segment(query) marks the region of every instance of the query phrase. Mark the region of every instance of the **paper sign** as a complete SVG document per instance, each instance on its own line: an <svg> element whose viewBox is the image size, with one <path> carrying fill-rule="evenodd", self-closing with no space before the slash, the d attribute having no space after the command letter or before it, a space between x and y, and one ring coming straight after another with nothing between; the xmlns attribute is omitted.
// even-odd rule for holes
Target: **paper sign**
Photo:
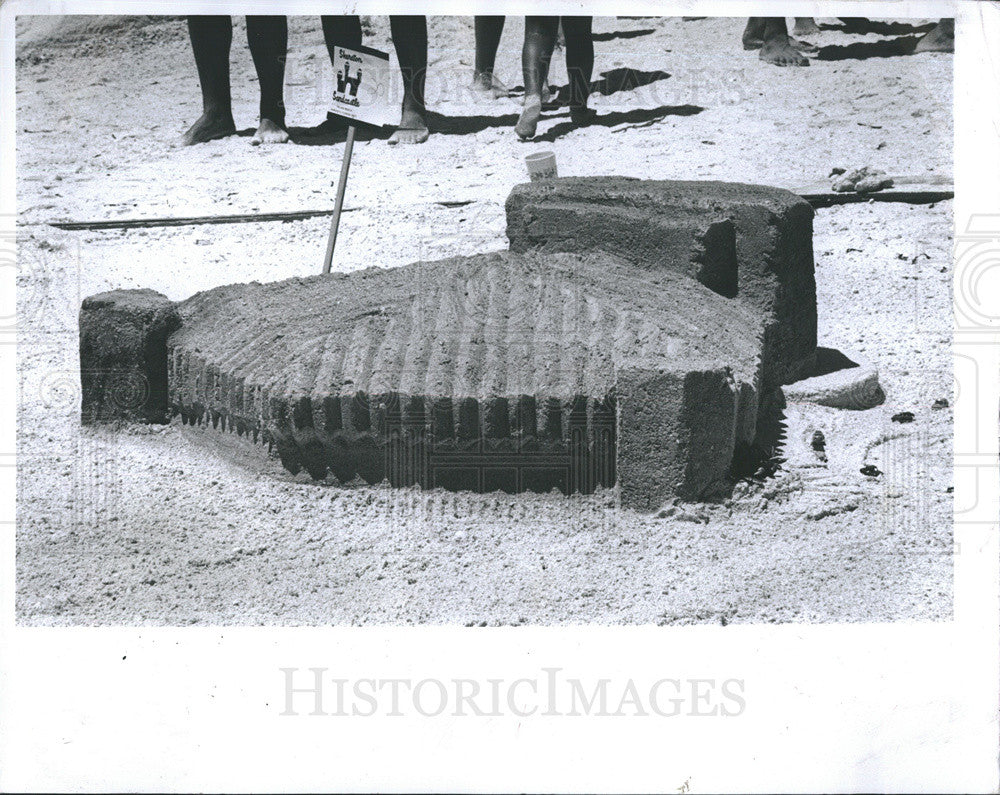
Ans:
<svg viewBox="0 0 1000 795"><path fill-rule="evenodd" d="M369 48L350 49L336 46L333 61L334 81L331 112L354 121L379 126L395 123L390 118L389 89L391 84L388 54Z"/></svg>

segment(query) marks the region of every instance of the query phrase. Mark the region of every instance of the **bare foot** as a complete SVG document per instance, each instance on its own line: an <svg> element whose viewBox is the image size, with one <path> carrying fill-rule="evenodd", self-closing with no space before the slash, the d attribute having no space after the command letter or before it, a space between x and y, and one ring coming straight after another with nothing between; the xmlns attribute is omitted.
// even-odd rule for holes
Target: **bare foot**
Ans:
<svg viewBox="0 0 1000 795"><path fill-rule="evenodd" d="M251 145L256 145L276 143L284 143L289 140L289 136L286 130L275 122L266 118L262 118L258 127L251 141Z"/></svg>
<svg viewBox="0 0 1000 795"><path fill-rule="evenodd" d="M942 19L939 23L916 42L914 52L954 52L954 21L949 19Z"/></svg>
<svg viewBox="0 0 1000 795"><path fill-rule="evenodd" d="M404 110L398 128L388 140L388 145L407 144L418 144L428 141L429 133L424 116L416 110Z"/></svg>
<svg viewBox="0 0 1000 795"><path fill-rule="evenodd" d="M519 138L523 141L529 140L535 136L539 119L540 120L542 109L542 101L541 96L537 95L525 96L522 112L515 126L515 131Z"/></svg>
<svg viewBox="0 0 1000 795"><path fill-rule="evenodd" d="M236 130L234 121L231 113L214 113L206 112L188 129L181 139L181 143L186 146L209 141L235 134Z"/></svg>
<svg viewBox="0 0 1000 795"><path fill-rule="evenodd" d="M796 17L793 30L794 36L807 36L819 34L820 30L813 18L809 17L802 18Z"/></svg>
<svg viewBox="0 0 1000 795"><path fill-rule="evenodd" d="M509 97L511 93L509 88L491 73L483 72L475 72L473 76L471 87L474 91L490 98L495 99Z"/></svg>
<svg viewBox="0 0 1000 795"><path fill-rule="evenodd" d="M809 66L809 60L793 47L788 36L778 36L763 43L758 57L764 62L779 66Z"/></svg>
<svg viewBox="0 0 1000 795"><path fill-rule="evenodd" d="M806 41L797 39L789 36L788 41L791 47L805 53L812 55L818 54L819 50L818 46ZM754 50L761 49L764 43L762 39L744 37L743 42L743 46L745 50Z"/></svg>

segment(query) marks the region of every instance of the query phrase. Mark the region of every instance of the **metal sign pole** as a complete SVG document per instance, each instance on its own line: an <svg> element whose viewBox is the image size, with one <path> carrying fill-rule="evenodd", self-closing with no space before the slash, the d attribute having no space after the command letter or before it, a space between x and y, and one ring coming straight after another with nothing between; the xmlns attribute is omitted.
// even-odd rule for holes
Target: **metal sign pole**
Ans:
<svg viewBox="0 0 1000 795"><path fill-rule="evenodd" d="M356 128L352 123L348 129L340 177L336 196L336 200L324 262L322 274L329 274L331 269L333 255L337 237L340 217L342 210L345 191L352 155Z"/></svg>

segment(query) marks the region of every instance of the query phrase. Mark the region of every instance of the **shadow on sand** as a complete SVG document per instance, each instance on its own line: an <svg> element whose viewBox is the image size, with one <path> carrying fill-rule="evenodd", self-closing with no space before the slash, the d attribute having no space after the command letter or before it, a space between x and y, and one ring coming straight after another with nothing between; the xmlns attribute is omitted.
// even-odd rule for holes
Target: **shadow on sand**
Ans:
<svg viewBox="0 0 1000 795"><path fill-rule="evenodd" d="M651 126L669 116L691 116L702 112L705 108L693 105L683 105L681 106L661 106L656 108L616 111L592 117L582 124L566 121L555 125L544 134L536 136L530 142L553 142L564 135L576 129L593 126L614 127L625 125L622 129L631 129ZM613 130L614 133L622 130Z"/></svg>
<svg viewBox="0 0 1000 795"><path fill-rule="evenodd" d="M585 122L578 124L571 121L560 122L543 134L530 139L534 142L552 142L575 129L592 126L615 127L627 125L621 129L648 127L669 116L693 116L706 109L695 105L681 105L618 111L593 116ZM466 135L475 134L491 128L509 128L512 134L519 114L447 116L429 111L427 121L431 135ZM346 129L321 124L314 128L294 127L288 128L292 142L299 145L326 146L342 143L346 140ZM385 140L391 136L394 128L376 128L358 126L355 141ZM556 115L556 118L570 116L565 112ZM253 130L238 132L252 136ZM554 118L550 113L543 118Z"/></svg>
<svg viewBox="0 0 1000 795"><path fill-rule="evenodd" d="M590 82L590 93L608 96L623 91L634 90L658 81L670 78L671 74L658 70L648 72L625 67L620 67L601 73L600 79ZM549 86L554 98L550 104L554 106L563 106L569 104L570 90L568 84L559 87ZM510 89L512 96L524 95L524 85L519 85Z"/></svg>
<svg viewBox="0 0 1000 795"><path fill-rule="evenodd" d="M768 396L762 396L763 406L758 416L757 433L753 445L742 445L735 451L730 475L736 480L743 479L761 481L773 476L784 462L779 451L787 440L786 403L782 389L776 389ZM816 361L812 370L806 377L822 376L845 369L855 368L861 366L839 350L820 346L816 350Z"/></svg>
<svg viewBox="0 0 1000 795"><path fill-rule="evenodd" d="M752 480L760 482L774 476L784 462L779 452L786 441L788 428L785 413L786 403L781 389L777 389L769 396L762 396L764 406L758 415L756 436L753 444L740 444L735 451L730 470L731 477L735 480Z"/></svg>
<svg viewBox="0 0 1000 795"><path fill-rule="evenodd" d="M821 48L813 58L824 61L855 60L865 60L871 58L885 58L911 55L915 52L918 36L904 36L898 38L872 42L858 42L843 46L834 45Z"/></svg>
<svg viewBox="0 0 1000 795"><path fill-rule="evenodd" d="M924 33L930 30L935 26L937 22L931 22L919 25L900 22L890 22L871 20L864 18L843 18L839 24L822 23L817 26L824 31L838 31L858 35L873 34L889 36Z"/></svg>
<svg viewBox="0 0 1000 795"><path fill-rule="evenodd" d="M546 133L532 140L540 142L551 142L571 131L580 127L597 125L607 127L627 125L631 128L650 126L668 116L688 116L703 112L703 107L692 105L644 108L595 116L580 124L567 121L556 125ZM518 119L518 113L506 113L498 115L445 115L431 111L426 116L431 135L464 135L475 134L491 128L513 128ZM658 81L668 79L671 75L660 70L646 71L623 67L603 72L598 80L592 81L590 88L592 94L607 96L620 92L634 90ZM346 140L346 123L329 119L314 127L289 127L289 134L295 144L326 146L342 143ZM356 133L356 141L385 140L391 136L394 128L376 128L359 124ZM571 90L567 84L555 90L553 100L546 108L551 110L568 105ZM512 93L523 92L523 86L512 88ZM252 135L253 129L238 133Z"/></svg>
<svg viewBox="0 0 1000 795"><path fill-rule="evenodd" d="M593 42L605 42L617 39L631 39L654 33L654 29L639 29L641 30L619 31L604 33L593 33Z"/></svg>
<svg viewBox="0 0 1000 795"><path fill-rule="evenodd" d="M622 91L634 90L658 81L670 78L670 74L659 70L648 72L624 67L614 69L601 73L601 79L591 83L590 88L592 94L597 93L607 96Z"/></svg>
<svg viewBox="0 0 1000 795"><path fill-rule="evenodd" d="M347 132L346 121L342 123L333 123L326 121L314 127L289 127L288 132L292 142L299 145L327 146L346 142ZM356 126L355 141L360 142L389 139L394 129L390 127L379 128L361 124Z"/></svg>

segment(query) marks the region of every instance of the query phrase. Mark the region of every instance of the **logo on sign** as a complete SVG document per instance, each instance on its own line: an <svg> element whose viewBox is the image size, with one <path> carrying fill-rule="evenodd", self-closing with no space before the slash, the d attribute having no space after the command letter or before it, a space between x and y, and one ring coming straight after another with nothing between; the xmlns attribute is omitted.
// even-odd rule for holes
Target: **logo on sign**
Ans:
<svg viewBox="0 0 1000 795"><path fill-rule="evenodd" d="M359 67L355 75L350 75L350 62L345 61L342 70L338 70L336 78L337 88L334 96L334 100L358 106L359 102L356 98L363 74L362 70Z"/></svg>
<svg viewBox="0 0 1000 795"><path fill-rule="evenodd" d="M357 50L337 47L334 65L335 82L332 93L331 112L353 121L380 126L386 123L387 108L384 96L389 62L388 54L368 48L361 48Z"/></svg>

